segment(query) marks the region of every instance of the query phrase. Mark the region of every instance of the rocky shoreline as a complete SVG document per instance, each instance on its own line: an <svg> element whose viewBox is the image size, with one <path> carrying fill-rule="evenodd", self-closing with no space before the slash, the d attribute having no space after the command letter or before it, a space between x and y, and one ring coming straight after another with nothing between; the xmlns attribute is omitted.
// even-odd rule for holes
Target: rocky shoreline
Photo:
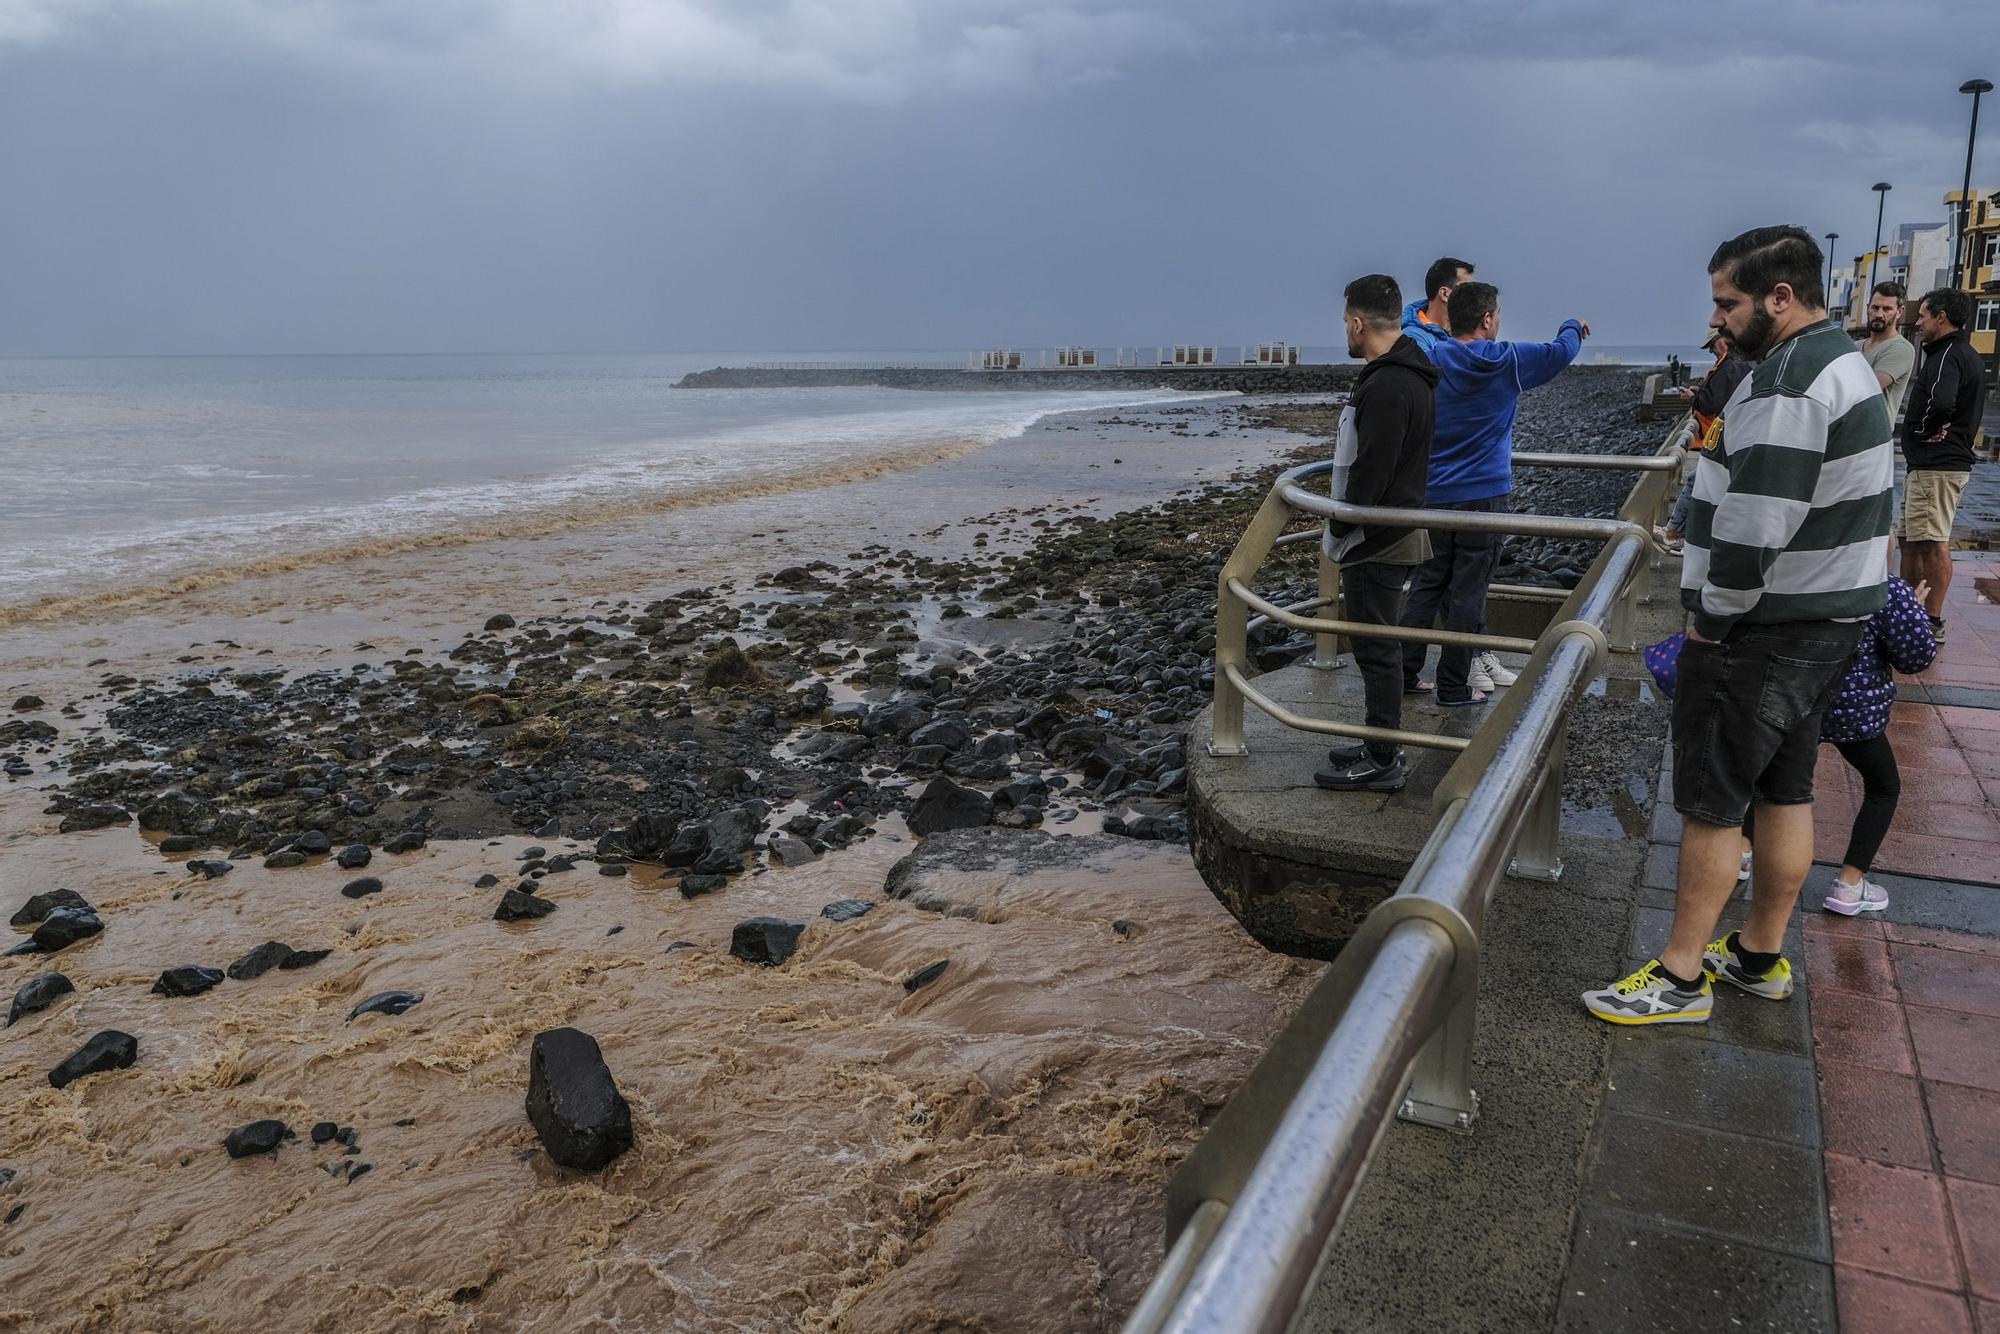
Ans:
<svg viewBox="0 0 2000 1334"><path fill-rule="evenodd" d="M589 841L600 873L667 876L692 896L760 864L796 864L844 847L893 817L918 833L991 824L1015 829L1071 824L1142 839L1181 839L1185 728L1211 689L1215 581L1222 561L1279 468L1322 455L1338 404L1302 403L1246 410L1250 422L1315 436L1283 462L1107 519L1050 517L1041 511L990 516L989 529L1015 524L1039 535L1021 552L954 560L876 547L761 574L746 588L696 587L523 622L497 608L453 650L292 676L251 667L200 669L172 682L103 677L105 729L62 748L40 701L22 701L0 737L12 775L59 755L68 772L49 808L69 831L134 821L171 854L281 866L314 863L345 848L343 867L365 865L369 847L404 852L428 840L518 834ZM1632 375L1578 370L1522 401L1520 447L1637 454L1657 447L1657 428L1631 420ZM1524 472L1513 500L1520 511L1611 514L1630 485L1626 473ZM1532 538L1508 544L1499 579L1564 587L1580 577L1588 551ZM1272 670L1309 652L1310 638L1267 625L1252 638L1254 665ZM1306 596L1312 555L1296 546L1265 570L1284 596Z"/></svg>
<svg viewBox="0 0 2000 1334"><path fill-rule="evenodd" d="M667 1327L1115 1329L1158 1262L1162 1184L1319 971L1254 944L1204 890L1182 848L1187 727L1209 698L1216 574L1279 468L1325 454L1334 404L1170 408L1134 425L1203 440L1238 426L1300 433L1288 457L1126 512L1091 517L1063 503L983 515L942 554L888 547L542 614L490 605L448 651L356 652L343 669L281 670L256 646L191 644L182 671L137 679L105 661L94 692L21 698L0 728L0 760L20 797L48 796L47 816L103 875L17 885L10 1039L0 1076L0 1253L20 1265L20 1297L0 1315L76 1328L129 1319L194 1330L292 1318L376 1329L532 1324L566 1283L575 1310ZM1631 376L1578 372L1524 401L1522 447L1648 451L1657 433L1630 423ZM1608 514L1630 481L1620 473L1524 474L1517 508ZM1569 783L1580 800L1598 800L1625 744L1610 727L1573 736ZM1528 546L1508 553L1523 582L1562 583L1570 552ZM1266 567L1273 596L1304 597L1314 571L1302 545ZM1310 640L1272 627L1253 646L1265 669L1308 653ZM99 1255L109 1279L79 1295L73 1256ZM324 1236L343 1238L339 1268L322 1263Z"/></svg>

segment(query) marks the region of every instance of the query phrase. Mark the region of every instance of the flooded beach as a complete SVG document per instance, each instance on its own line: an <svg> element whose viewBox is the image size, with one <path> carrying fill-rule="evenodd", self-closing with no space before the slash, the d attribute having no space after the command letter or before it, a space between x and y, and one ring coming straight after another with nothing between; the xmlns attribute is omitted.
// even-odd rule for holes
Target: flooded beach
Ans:
<svg viewBox="0 0 2000 1334"><path fill-rule="evenodd" d="M428 839L417 851L373 855L378 892L343 896L360 873L317 855L267 868L266 837L174 855L132 823L62 834L48 797L76 778L62 758L81 742L100 776L186 761L107 722L151 689L240 701L239 730L289 734L298 720L254 684L449 651L490 616L580 618L594 601L643 601L705 582L723 599L777 565L908 544L995 564L1059 520L1113 513L1269 458L1297 438L1182 408L1154 418L1117 410L1064 414L1014 439L866 480L562 524L512 539L324 560L20 618L0 634L3 693L48 701L10 717L56 728L56 744L6 744L33 763L0 794L0 872L19 900L59 886L87 899L105 930L60 952L0 959L0 994L57 969L75 988L0 1037L0 1269L8 1275L0 1319L28 1329L211 1328L741 1329L1114 1328L1159 1259L1163 1183L1318 971L1259 949L1208 895L1178 844L1019 831L1059 850L974 871L919 867L912 899L886 898L885 880L919 843L894 808L869 814L849 845L788 867L763 850L721 891L689 897L681 873L640 857L603 856L588 833ZM592 1034L632 1110L634 1147L599 1174L552 1163L523 1112L530 1038L563 1025ZM1058 619L939 621L937 597L911 588L898 669L955 646L995 655L1064 629ZM223 968L267 940L327 957L181 998L150 990L168 968ZM805 925L796 954L770 969L729 955L734 925L764 915ZM137 1062L52 1089L47 1071L106 1029L137 1038ZM221 1147L230 1130L269 1117L294 1134L272 1154L234 1160ZM494 903L516 878L557 908L539 921L495 922ZM348 1015L366 997L397 989L424 997L401 1014ZM1094 831L1102 805L1078 790L1045 807ZM842 697L886 701L902 692L860 678ZM875 905L847 921L820 915L843 900ZM320 1145L307 1132L324 1120L352 1134ZM228 859L219 879L189 864Z"/></svg>

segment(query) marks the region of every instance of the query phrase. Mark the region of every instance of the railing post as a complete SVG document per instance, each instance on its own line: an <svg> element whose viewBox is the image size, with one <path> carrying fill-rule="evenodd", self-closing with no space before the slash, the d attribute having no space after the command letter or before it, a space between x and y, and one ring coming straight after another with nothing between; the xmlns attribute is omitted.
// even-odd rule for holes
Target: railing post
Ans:
<svg viewBox="0 0 2000 1334"><path fill-rule="evenodd" d="M1411 1068L1411 1080L1397 1114L1399 1119L1470 1136L1478 1114L1479 1098L1471 1084L1473 1048L1476 1028L1477 991L1476 978L1452 1004L1447 1016L1419 1053Z"/></svg>
<svg viewBox="0 0 2000 1334"><path fill-rule="evenodd" d="M1243 722L1244 699L1224 668L1232 665L1241 670L1247 668L1247 605L1229 588L1232 580L1249 583L1291 518L1290 507L1280 495L1281 485L1269 493L1218 575L1214 697L1208 753L1213 756L1247 756Z"/></svg>
<svg viewBox="0 0 2000 1334"><path fill-rule="evenodd" d="M1318 553L1318 595L1322 602L1322 615L1329 609L1338 612L1337 600L1340 593L1340 577L1338 564L1327 556L1323 536ZM1341 665L1340 636L1332 633L1320 633L1315 636L1315 650L1308 666L1323 670L1331 670ZM1344 614L1334 614L1328 619L1345 619Z"/></svg>
<svg viewBox="0 0 2000 1334"><path fill-rule="evenodd" d="M1560 880L1564 869L1559 846L1568 723L1566 714L1557 731L1540 786L1516 840L1513 857L1508 869L1510 875L1521 878L1554 882Z"/></svg>

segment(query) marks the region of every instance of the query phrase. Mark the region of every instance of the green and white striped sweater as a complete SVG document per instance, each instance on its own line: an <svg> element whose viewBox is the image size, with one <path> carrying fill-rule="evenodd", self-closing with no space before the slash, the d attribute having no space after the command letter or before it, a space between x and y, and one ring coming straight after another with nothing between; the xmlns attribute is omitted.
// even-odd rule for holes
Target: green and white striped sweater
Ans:
<svg viewBox="0 0 2000 1334"><path fill-rule="evenodd" d="M1872 370L1852 339L1829 321L1800 331L1761 361L1724 407L1721 445L1699 457L1686 534L1681 596L1701 637L1721 640L1736 623L1767 624L1867 618L1885 599L1887 542L1892 516L1893 448L1888 406Z"/></svg>

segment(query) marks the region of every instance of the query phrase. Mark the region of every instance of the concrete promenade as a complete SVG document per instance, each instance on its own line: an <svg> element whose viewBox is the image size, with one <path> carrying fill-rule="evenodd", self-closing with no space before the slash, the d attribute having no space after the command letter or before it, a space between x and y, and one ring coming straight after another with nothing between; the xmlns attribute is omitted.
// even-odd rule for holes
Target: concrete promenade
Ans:
<svg viewBox="0 0 2000 1334"><path fill-rule="evenodd" d="M1838 754L1824 750L1816 818L1819 856L1786 947L1802 984L1790 1002L1772 1002L1720 987L1710 1025L1626 1031L1589 1019L1577 997L1653 956L1669 929L1679 832L1664 749L1665 707L1633 737L1635 764L1647 775L1650 827L1623 838L1583 820L1563 833L1568 874L1555 886L1508 879L1496 893L1486 930L1478 1057L1482 1118L1469 1139L1398 1124L1387 1136L1303 1327L1314 1330L1569 1330L1961 1331L2000 1334L2000 557L1963 550L1951 594L1948 643L1932 670L1904 685L1891 730L1903 771L1903 804L1876 868L1893 901L1880 918L1847 920L1819 910L1859 796ZM1643 640L1678 629L1672 561L1661 566ZM1644 672L1633 655L1614 655L1605 672L1610 690ZM1741 899L1725 913L1724 927L1741 923Z"/></svg>

